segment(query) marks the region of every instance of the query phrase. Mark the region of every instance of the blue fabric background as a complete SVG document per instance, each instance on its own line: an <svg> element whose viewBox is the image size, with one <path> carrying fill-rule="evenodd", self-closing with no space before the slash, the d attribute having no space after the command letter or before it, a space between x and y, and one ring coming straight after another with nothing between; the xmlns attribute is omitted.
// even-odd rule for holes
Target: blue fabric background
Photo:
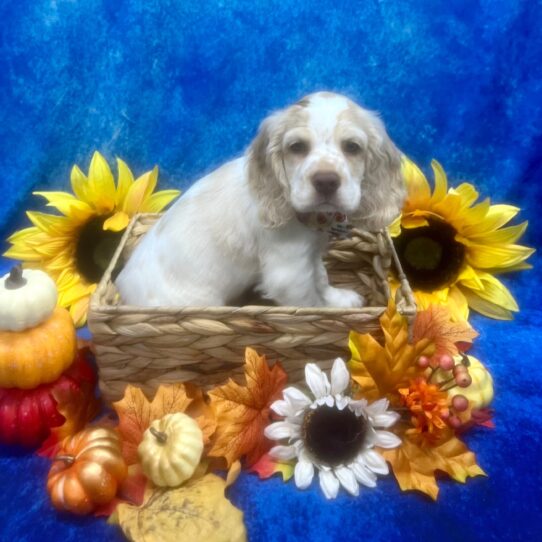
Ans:
<svg viewBox="0 0 542 542"><path fill-rule="evenodd" d="M86 170L93 150L98 149L110 160L120 155L138 174L159 163L162 187L186 187L204 173L243 151L266 114L315 90L330 89L345 93L368 107L380 111L394 140L405 153L426 168L433 156L441 161L452 180L471 180L496 202L516 203L531 222L526 241L537 247L542 226L542 68L542 2L531 0L374 1L307 1L55 0L0 2L0 246L8 233L25 224L24 209L40 207L31 190L68 188L70 166L76 162ZM539 366L541 316L536 269L508 281L523 310L513 323L493 322L476 316L472 322L481 334L473 351L491 368L496 382L496 431L478 430L467 439L490 477L471 480L464 486L443 480L440 500L435 504L416 494L401 494L391 477L356 499L344 496L328 504L315 487L303 493L275 479L263 482L245 473L229 493L233 502L244 510L250 540L451 540L533 540L542 537L541 441L542 375ZM0 448L0 540L121 540L121 534L102 520L59 515L51 508L43 486L49 462L15 450ZM0 274L9 263L0 260Z"/></svg>

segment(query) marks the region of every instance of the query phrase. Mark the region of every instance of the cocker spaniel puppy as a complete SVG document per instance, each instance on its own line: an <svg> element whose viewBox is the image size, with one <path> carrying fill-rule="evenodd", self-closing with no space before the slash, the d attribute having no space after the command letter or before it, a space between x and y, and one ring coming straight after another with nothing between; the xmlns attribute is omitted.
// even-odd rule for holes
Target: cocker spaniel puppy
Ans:
<svg viewBox="0 0 542 542"><path fill-rule="evenodd" d="M363 298L353 291L330 286L322 258L329 234L308 226L306 218L312 213L342 213L354 225L371 230L383 229L399 213L404 196L400 154L388 136L381 120L373 113L362 108L343 96L321 91L308 96L292 106L273 114L263 121L257 136L244 156L228 163L195 183L154 226L136 248L116 281L123 303L145 306L212 306L229 305L251 287L279 305L309 307L361 307Z"/></svg>

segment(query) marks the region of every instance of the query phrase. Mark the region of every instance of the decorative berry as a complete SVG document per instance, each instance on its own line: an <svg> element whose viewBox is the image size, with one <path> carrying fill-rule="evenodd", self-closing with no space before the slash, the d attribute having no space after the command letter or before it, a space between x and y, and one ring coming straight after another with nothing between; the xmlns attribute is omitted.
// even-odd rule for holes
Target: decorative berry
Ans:
<svg viewBox="0 0 542 542"><path fill-rule="evenodd" d="M425 368L429 367L430 361L426 356L420 356L420 357L417 362L419 366L420 367L425 369Z"/></svg>
<svg viewBox="0 0 542 542"><path fill-rule="evenodd" d="M462 424L461 420L456 416L452 416L448 419L448 423L451 427L456 428L460 427Z"/></svg>
<svg viewBox="0 0 542 542"><path fill-rule="evenodd" d="M452 405L455 411L459 412L463 412L468 409L469 403L468 399L464 396L462 395L457 395L453 397L452 401Z"/></svg>
<svg viewBox="0 0 542 542"><path fill-rule="evenodd" d="M465 374L468 374L468 370L464 365L460 364L453 366L453 373L454 377Z"/></svg>
<svg viewBox="0 0 542 542"><path fill-rule="evenodd" d="M449 355L447 354L443 354L445 355L440 356L439 363L440 368L443 370L448 371L453 369L454 367L454 362L453 358Z"/></svg>
<svg viewBox="0 0 542 542"><path fill-rule="evenodd" d="M458 386L464 388L468 387L472 382L472 379L468 372L464 372L466 373L462 373L455 376L455 380Z"/></svg>

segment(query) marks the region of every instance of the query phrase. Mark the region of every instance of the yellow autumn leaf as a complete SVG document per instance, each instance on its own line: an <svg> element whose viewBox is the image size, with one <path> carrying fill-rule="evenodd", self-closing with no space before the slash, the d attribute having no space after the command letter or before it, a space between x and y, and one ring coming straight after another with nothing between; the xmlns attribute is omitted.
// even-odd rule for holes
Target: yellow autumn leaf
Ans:
<svg viewBox="0 0 542 542"><path fill-rule="evenodd" d="M174 489L158 488L147 494L147 499L140 508L127 504L120 504L108 522L120 525L127 539L134 542L178 542L180 538L194 542L242 542L247 540L242 511L236 508L224 495L226 484L225 480L213 474L208 474L203 477Z"/></svg>
<svg viewBox="0 0 542 542"><path fill-rule="evenodd" d="M452 436L440 445L433 447L423 445L415 438L405 435L402 445L397 449L382 450L382 454L391 465L394 474L402 491L417 490L430 496L433 500L437 499L439 489L435 477L435 471L441 471L447 473L451 478L462 483L469 477L485 475L484 471L477 465L475 456L460 439Z"/></svg>
<svg viewBox="0 0 542 542"><path fill-rule="evenodd" d="M416 361L421 355L430 355L434 350L434 343L429 338L422 338L414 343L409 342L409 333L407 320L396 310L394 302L390 299L389 306L379 319L384 338L382 345L371 334L362 334L352 331L349 337L349 344L351 355L349 366L353 380L360 386L363 397L369 400L376 400L391 393L415 373Z"/></svg>

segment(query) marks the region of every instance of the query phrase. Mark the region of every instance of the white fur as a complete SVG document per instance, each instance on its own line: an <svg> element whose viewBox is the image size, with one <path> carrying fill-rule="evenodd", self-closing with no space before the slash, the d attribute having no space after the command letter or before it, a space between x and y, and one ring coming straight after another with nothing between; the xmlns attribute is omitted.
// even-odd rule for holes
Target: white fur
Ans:
<svg viewBox="0 0 542 542"><path fill-rule="evenodd" d="M245 155L226 164L197 182L182 196L141 241L117 279L116 283L124 303L145 306L225 306L251 287L255 287L266 297L281 305L306 306L359 307L364 301L356 292L330 287L321 255L327 244L327 235L309 229L296 219L296 212L336 210L347 214L360 224L376 229L386 226L399 211L404 193L400 171L400 155L389 139L381 122L374 114L360 108L343 96L327 93L316 93L263 121L258 135ZM323 197L315 191L311 178L321 171L334 172L340 177L340 187L332 197ZM363 151L352 157L343 151L344 140L354 140ZM307 142L307 152L301 155L291 152L290 145L301 140Z"/></svg>

